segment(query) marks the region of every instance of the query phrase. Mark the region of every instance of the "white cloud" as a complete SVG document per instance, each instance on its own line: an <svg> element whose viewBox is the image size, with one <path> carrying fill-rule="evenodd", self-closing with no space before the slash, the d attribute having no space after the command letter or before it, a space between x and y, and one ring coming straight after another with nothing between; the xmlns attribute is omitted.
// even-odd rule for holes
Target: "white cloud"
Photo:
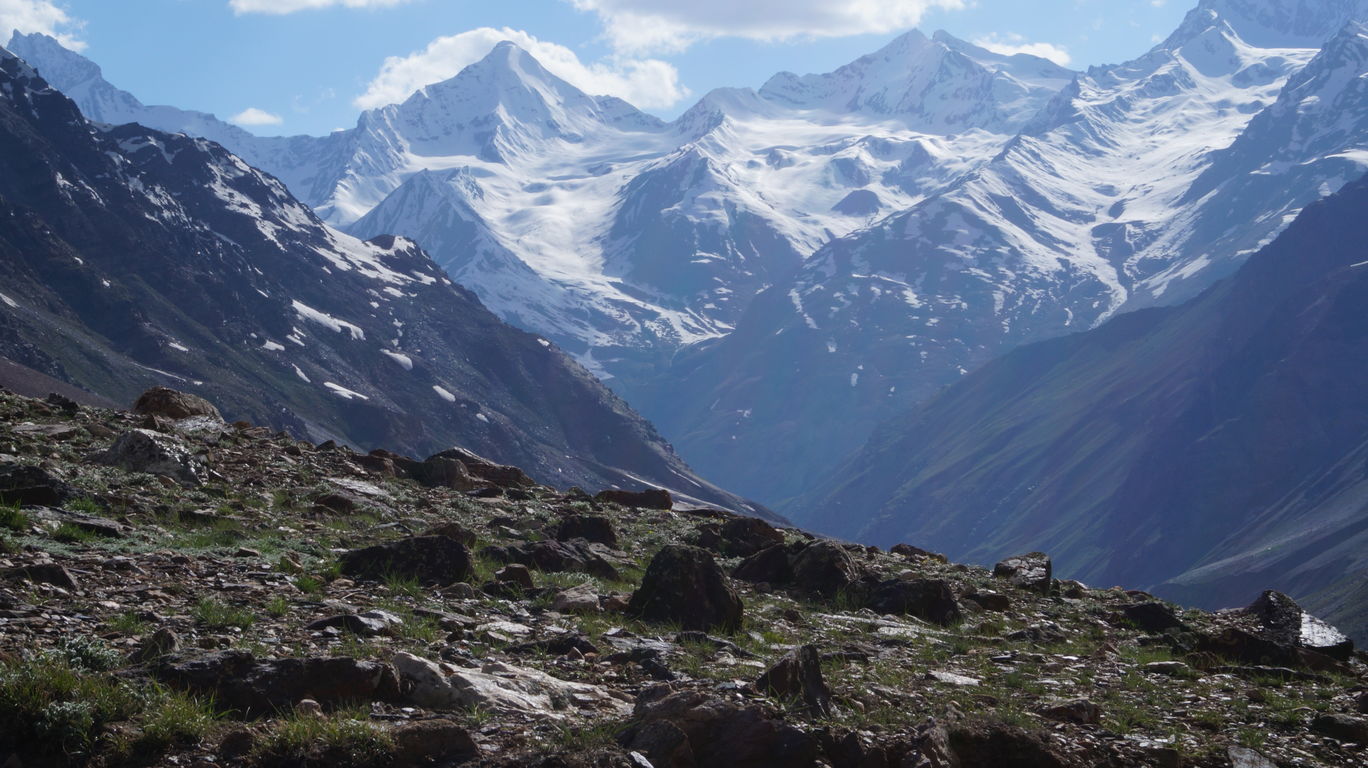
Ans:
<svg viewBox="0 0 1368 768"><path fill-rule="evenodd" d="M1005 55L1028 54L1049 60L1061 66L1068 66L1073 59L1065 47L1047 43L1029 43L1019 34L999 35L995 33L986 37L973 40L975 45L993 52Z"/></svg>
<svg viewBox="0 0 1368 768"><path fill-rule="evenodd" d="M65 29L80 26L66 12L48 0L0 0L0 45L7 44L12 33L16 30L25 33L33 33L38 32L52 36L68 48L79 51L86 47L84 43L72 37Z"/></svg>
<svg viewBox="0 0 1368 768"><path fill-rule="evenodd" d="M448 79L469 65L483 59L500 41L511 41L526 50L550 72L589 94L617 96L641 108L660 108L672 106L690 94L679 82L678 73L673 65L659 60L616 57L607 61L585 64L570 48L540 40L523 31L508 28L496 29L487 27L436 39L423 50L404 57L389 57L377 76L354 102L359 108L368 109L400 102L422 87Z"/></svg>
<svg viewBox="0 0 1368 768"><path fill-rule="evenodd" d="M259 126L278 125L283 122L281 117L256 107L251 107L229 118L229 122L241 126Z"/></svg>
<svg viewBox="0 0 1368 768"><path fill-rule="evenodd" d="M339 6L349 8L379 8L395 6L410 0L230 0L229 4L233 11L239 14L250 13L258 13L274 15L283 15L300 11L321 9Z"/></svg>
<svg viewBox="0 0 1368 768"><path fill-rule="evenodd" d="M763 40L782 40L806 37L838 37L869 33L882 33L916 26L927 11L934 9L962 9L971 4L966 0L691 0L566 0L579 9L596 13L604 21L606 37L619 52L679 51L700 40L722 37L739 37Z"/></svg>

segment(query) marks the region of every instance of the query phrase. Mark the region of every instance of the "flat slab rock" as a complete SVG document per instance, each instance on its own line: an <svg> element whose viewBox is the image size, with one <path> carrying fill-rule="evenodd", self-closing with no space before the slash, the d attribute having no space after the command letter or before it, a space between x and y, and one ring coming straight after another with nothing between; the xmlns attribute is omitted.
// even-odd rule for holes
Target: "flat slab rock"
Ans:
<svg viewBox="0 0 1368 768"><path fill-rule="evenodd" d="M453 709L483 708L496 711L511 712L550 719L562 719L581 710L625 716L631 711L631 705L603 687L562 680L537 670L496 662L487 663L480 670L464 669L423 659L402 651L393 658L393 665L413 701L422 706Z"/></svg>

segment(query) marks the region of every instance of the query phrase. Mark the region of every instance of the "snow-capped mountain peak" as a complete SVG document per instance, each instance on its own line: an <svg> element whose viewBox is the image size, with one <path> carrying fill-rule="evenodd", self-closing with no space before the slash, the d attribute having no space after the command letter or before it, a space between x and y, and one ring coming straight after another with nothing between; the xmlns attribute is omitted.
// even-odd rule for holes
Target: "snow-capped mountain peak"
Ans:
<svg viewBox="0 0 1368 768"><path fill-rule="evenodd" d="M1195 13L1213 12L1226 21L1245 42L1261 48L1313 48L1321 45L1351 20L1368 20L1368 0L1203 0Z"/></svg>
<svg viewBox="0 0 1368 768"><path fill-rule="evenodd" d="M827 74L798 75L786 72L772 77L759 92L765 99L790 108L843 115L853 113L896 118L915 130L941 134L951 134L974 129L994 131L1014 131L1046 102L1051 94L1070 80L1074 74L1043 59L1024 55L1003 57L940 32L932 39L913 29L877 51Z"/></svg>

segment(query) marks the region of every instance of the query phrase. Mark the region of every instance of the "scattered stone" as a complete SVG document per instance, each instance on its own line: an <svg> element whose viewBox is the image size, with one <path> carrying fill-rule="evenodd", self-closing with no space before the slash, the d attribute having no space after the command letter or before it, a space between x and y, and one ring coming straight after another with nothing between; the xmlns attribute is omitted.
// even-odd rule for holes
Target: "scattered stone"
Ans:
<svg viewBox="0 0 1368 768"><path fill-rule="evenodd" d="M222 417L219 411L212 403L201 397L164 387L155 387L144 392L133 405L133 412L138 414L160 416L175 420L185 419L197 416L209 417L222 421Z"/></svg>
<svg viewBox="0 0 1368 768"><path fill-rule="evenodd" d="M157 630L150 636L140 643L131 655L131 660L137 663L148 663L166 656L173 655L181 650L181 642L179 636L173 631L165 626Z"/></svg>
<svg viewBox="0 0 1368 768"><path fill-rule="evenodd" d="M696 546L670 545L661 550L651 561L640 586L632 596L628 610L630 614L651 621L678 623L685 630L708 631L714 629L733 631L740 628L743 615L742 601L710 554Z"/></svg>
<svg viewBox="0 0 1368 768"><path fill-rule="evenodd" d="M194 457L182 441L172 436L144 429L134 429L120 435L108 449L91 457L93 461L132 472L144 473L168 477L185 486L198 486L206 479L207 471Z"/></svg>
<svg viewBox="0 0 1368 768"><path fill-rule="evenodd" d="M783 658L763 673L754 685L757 690L782 700L800 700L802 710L814 715L825 717L832 715L832 695L822 675L820 656L815 645L804 645Z"/></svg>
<svg viewBox="0 0 1368 768"><path fill-rule="evenodd" d="M463 449L453 448L428 457L427 462L445 459L454 459L463 464L471 475L481 480L502 488L514 488L534 485L533 481L519 468L495 463Z"/></svg>
<svg viewBox="0 0 1368 768"><path fill-rule="evenodd" d="M601 609L600 597L590 584L583 584L578 586L563 590L555 595L552 601L552 610L560 613L571 614L579 614L598 613Z"/></svg>
<svg viewBox="0 0 1368 768"><path fill-rule="evenodd" d="M1090 725L1100 722L1101 710L1099 706L1086 698L1078 698L1046 705L1038 711L1043 717L1052 720L1083 725Z"/></svg>
<svg viewBox="0 0 1368 768"><path fill-rule="evenodd" d="M464 544L447 536L419 536L406 538L347 552L341 558L341 572L349 576L380 580L392 576L416 579L422 583L444 585L465 581L473 574L471 555Z"/></svg>
<svg viewBox="0 0 1368 768"><path fill-rule="evenodd" d="M837 543L827 540L818 540L804 547L792 561L792 586L801 591L820 595L831 599L858 579L858 571L849 553Z"/></svg>
<svg viewBox="0 0 1368 768"><path fill-rule="evenodd" d="M371 610L360 614L337 615L317 620L308 624L306 628L311 631L320 631L334 627L359 636L369 637L388 634L404 623L398 615L382 610Z"/></svg>
<svg viewBox="0 0 1368 768"><path fill-rule="evenodd" d="M780 531L765 521L751 517L737 517L727 521L721 525L718 534L720 552L729 557L749 557L769 547L784 544L784 536Z"/></svg>
<svg viewBox="0 0 1368 768"><path fill-rule="evenodd" d="M64 567L55 563L39 563L30 565L16 567L5 572L6 578L14 580L25 580L35 583L48 584L68 590L75 590L79 588L79 583L73 574Z"/></svg>
<svg viewBox="0 0 1368 768"><path fill-rule="evenodd" d="M106 518L60 509L54 509L46 507L32 508L28 513L34 519L51 521L60 524L70 525L97 536L104 538L124 538L129 532L129 527L121 523Z"/></svg>
<svg viewBox="0 0 1368 768"><path fill-rule="evenodd" d="M743 560L732 572L732 578L753 583L764 583L774 585L786 585L793 581L793 575L789 554L785 547L777 545L763 550Z"/></svg>
<svg viewBox="0 0 1368 768"><path fill-rule="evenodd" d="M8 462L0 465L0 504L8 505L57 507L75 497L77 493L74 488L45 469L37 466Z"/></svg>
<svg viewBox="0 0 1368 768"><path fill-rule="evenodd" d="M964 619L962 609L950 584L943 580L921 579L911 581L896 579L879 583L874 589L869 600L869 607L882 614L907 614L943 626L954 624Z"/></svg>
<svg viewBox="0 0 1368 768"><path fill-rule="evenodd" d="M575 539L582 539L614 548L618 547L618 536L610 519L604 516L592 515L571 515L561 519L555 531L554 538L561 541L567 541Z"/></svg>
<svg viewBox="0 0 1368 768"><path fill-rule="evenodd" d="M459 491L469 491L482 486L484 484L473 475L465 463L453 456L439 454L430 457L421 463L414 463L409 470L410 476L426 487L437 488L447 488Z"/></svg>
<svg viewBox="0 0 1368 768"><path fill-rule="evenodd" d="M568 711L587 708L623 713L629 708L602 687L562 680L537 670L489 661L478 671L444 665L401 652L394 657L393 663L412 701L422 706L457 709L482 708L488 710L559 719Z"/></svg>
<svg viewBox="0 0 1368 768"><path fill-rule="evenodd" d="M324 718L324 713L322 706L318 701L306 698L296 703L293 709L296 714L303 717Z"/></svg>
<svg viewBox="0 0 1368 768"><path fill-rule="evenodd" d="M761 707L729 702L694 691L674 693L665 685L658 689L644 692L633 713L632 723L618 738L625 749L642 753L655 768L685 768L689 766L727 766L731 768L811 768L818 755L818 742L800 729L777 718Z"/></svg>
<svg viewBox="0 0 1368 768"><path fill-rule="evenodd" d="M1043 594L1048 594L1052 584L1052 561L1045 553L1035 552L1010 558L996 564L992 575L1006 580L1018 587Z"/></svg>
<svg viewBox="0 0 1368 768"><path fill-rule="evenodd" d="M357 702L398 700L399 690L394 671L389 665L346 658L294 658L258 660L250 653L242 650L226 650L195 658L171 663L157 670L156 674L167 684L201 695L213 696L217 708L234 711L245 717L265 716L289 708L302 699L312 699L326 706Z"/></svg>
<svg viewBox="0 0 1368 768"><path fill-rule="evenodd" d="M1161 633L1170 629L1183 630L1187 628L1169 605L1156 601L1150 601L1142 603L1126 606L1122 611L1123 618L1144 631L1155 633Z"/></svg>
<svg viewBox="0 0 1368 768"><path fill-rule="evenodd" d="M610 503L615 503L626 507L650 509L668 510L673 507L673 500L671 495L667 490L659 489L653 489L642 491L629 491L614 489L600 491L595 497L595 501Z"/></svg>
<svg viewBox="0 0 1368 768"><path fill-rule="evenodd" d="M979 679L942 670L929 670L926 674L926 679L950 685L961 687L970 687L979 685L981 682Z"/></svg>
<svg viewBox="0 0 1368 768"><path fill-rule="evenodd" d="M392 767L399 768L434 765L454 765L479 756L479 749L469 732L454 721L445 719L435 719L407 723L394 730L392 734L394 749Z"/></svg>
<svg viewBox="0 0 1368 768"><path fill-rule="evenodd" d="M604 545L592 543L582 539L568 541L541 541L530 544L504 547L486 547L481 553L502 563L519 563L547 573L571 572L584 573L609 581L620 580L620 574L608 557L611 553Z"/></svg>
<svg viewBox="0 0 1368 768"><path fill-rule="evenodd" d="M519 564L510 564L498 570L495 574L496 581L516 586L524 590L531 590L535 587L531 572L526 566Z"/></svg>
<svg viewBox="0 0 1368 768"><path fill-rule="evenodd" d="M1057 623L1047 621L1033 624L1023 629L1008 634L1007 638L1014 641L1029 642L1039 645L1049 645L1063 642L1068 639L1067 633Z"/></svg>
<svg viewBox="0 0 1368 768"><path fill-rule="evenodd" d="M1003 768L1081 768L1078 762L1063 754L1040 734L1026 731L1018 727L994 721L969 721L957 724L948 730L947 744L955 759L952 765Z"/></svg>
<svg viewBox="0 0 1368 768"><path fill-rule="evenodd" d="M984 610L996 612L1006 612L1011 610L1012 602L1010 597L993 591L980 589L967 594L964 599L973 602Z"/></svg>
<svg viewBox="0 0 1368 768"><path fill-rule="evenodd" d="M443 536L454 539L469 547L473 546L477 540L476 534L460 524L455 522L447 522L429 529L421 535L426 536Z"/></svg>
<svg viewBox="0 0 1368 768"><path fill-rule="evenodd" d="M1185 663L1180 661L1158 661L1146 663L1143 667L1144 671L1158 674L1162 674L1172 676L1181 676L1188 675L1191 671L1191 667Z"/></svg>
<svg viewBox="0 0 1368 768"><path fill-rule="evenodd" d="M910 560L918 560L925 559L941 563L948 563L948 559L945 555L926 550L904 543L900 543L895 545L889 550L891 554L895 554Z"/></svg>
<svg viewBox="0 0 1368 768"><path fill-rule="evenodd" d="M1353 743L1364 746L1368 746L1368 720L1350 715L1339 713L1325 713L1315 717L1311 724L1312 731L1345 742Z"/></svg>
<svg viewBox="0 0 1368 768"><path fill-rule="evenodd" d="M1278 768L1278 765L1253 749L1233 745L1228 748L1227 753L1232 768Z"/></svg>

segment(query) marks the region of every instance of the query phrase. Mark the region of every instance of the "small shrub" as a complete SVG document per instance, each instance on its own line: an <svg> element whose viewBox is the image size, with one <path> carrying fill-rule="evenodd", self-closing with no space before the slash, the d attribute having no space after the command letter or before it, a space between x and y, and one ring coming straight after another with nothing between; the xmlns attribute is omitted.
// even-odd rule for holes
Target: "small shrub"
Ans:
<svg viewBox="0 0 1368 768"><path fill-rule="evenodd" d="M0 529L4 529L18 533L23 533L29 530L31 523L30 517L16 506L0 506Z"/></svg>
<svg viewBox="0 0 1368 768"><path fill-rule="evenodd" d="M290 606L288 600L280 595L275 595L265 604L265 611L270 615L277 618L285 615L288 611Z"/></svg>
<svg viewBox="0 0 1368 768"><path fill-rule="evenodd" d="M269 733L260 741L254 756L259 766L327 766L339 768L364 768L387 765L392 757L392 739L388 734L361 718L365 715L340 713L331 717L322 718L310 715L293 715L274 723Z"/></svg>
<svg viewBox="0 0 1368 768"><path fill-rule="evenodd" d="M294 586L300 590L303 594L317 594L322 592L325 585L325 583L322 579L306 575L297 577L294 581Z"/></svg>
<svg viewBox="0 0 1368 768"><path fill-rule="evenodd" d="M89 498L82 498L67 503L64 505L67 510L90 515L100 515L104 511L99 503Z"/></svg>
<svg viewBox="0 0 1368 768"><path fill-rule="evenodd" d="M144 697L127 683L108 674L72 665L69 652L59 650L26 655L17 660L0 663L0 746L11 748L22 744L67 760L90 754L98 745L99 735L108 723L129 719L143 709Z"/></svg>
<svg viewBox="0 0 1368 768"><path fill-rule="evenodd" d="M193 745L202 740L218 716L212 705L212 700L199 698L178 692L157 688L142 718L142 734L135 745L142 749L163 749L175 745Z"/></svg>
<svg viewBox="0 0 1368 768"><path fill-rule="evenodd" d="M100 637L88 635L77 635L61 638L55 653L60 654L72 668L94 671L108 671L119 667L122 662L121 654Z"/></svg>
<svg viewBox="0 0 1368 768"><path fill-rule="evenodd" d="M135 635L145 633L150 625L145 621L135 611L125 611L107 621L110 629L125 635Z"/></svg>
<svg viewBox="0 0 1368 768"><path fill-rule="evenodd" d="M247 609L229 605L211 598L205 598L196 603L193 612L194 618L206 627L212 629L240 628L245 629L255 624L256 617Z"/></svg>
<svg viewBox="0 0 1368 768"><path fill-rule="evenodd" d="M89 530L70 523L62 523L52 534L52 538L59 542L68 543L89 543L99 538L98 535Z"/></svg>

